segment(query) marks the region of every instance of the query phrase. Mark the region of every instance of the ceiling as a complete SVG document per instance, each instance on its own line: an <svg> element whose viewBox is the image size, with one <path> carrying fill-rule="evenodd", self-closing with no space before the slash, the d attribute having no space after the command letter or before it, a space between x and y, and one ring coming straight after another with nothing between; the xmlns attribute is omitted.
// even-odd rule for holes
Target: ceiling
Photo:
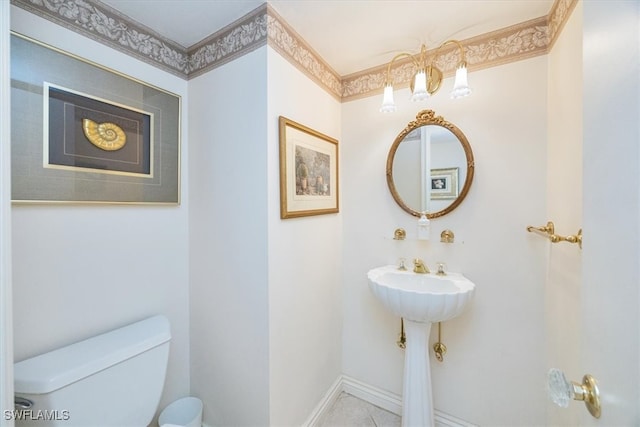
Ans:
<svg viewBox="0 0 640 427"><path fill-rule="evenodd" d="M450 38L462 40L547 15L553 4L554 0L269 0L270 5L339 75L343 76L386 63L397 53L403 51L418 52L422 43L431 48ZM235 21L262 4L264 0L101 0L132 19L150 28L159 34L187 48Z"/></svg>

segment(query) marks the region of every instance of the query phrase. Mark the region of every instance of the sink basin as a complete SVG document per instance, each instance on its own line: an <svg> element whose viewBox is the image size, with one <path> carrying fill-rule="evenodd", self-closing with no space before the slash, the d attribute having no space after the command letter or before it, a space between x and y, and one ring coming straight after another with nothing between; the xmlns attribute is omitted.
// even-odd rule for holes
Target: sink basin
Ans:
<svg viewBox="0 0 640 427"><path fill-rule="evenodd" d="M461 314L467 306L473 296L475 284L459 273L447 273L446 277L433 274L418 274L411 271L399 271L396 266L390 265L370 270L367 274L371 291L388 310L405 319L406 341L403 388L402 427L431 427L435 426L429 355L427 350L432 323L448 320Z"/></svg>
<svg viewBox="0 0 640 427"><path fill-rule="evenodd" d="M410 321L425 323L433 323L449 320L461 314L471 300L475 289L475 284L461 274L448 272L446 276L440 276L433 274L418 274L409 270L405 271L398 270L396 266L391 265L373 269L368 272L369 285L372 292L387 309L398 316Z"/></svg>

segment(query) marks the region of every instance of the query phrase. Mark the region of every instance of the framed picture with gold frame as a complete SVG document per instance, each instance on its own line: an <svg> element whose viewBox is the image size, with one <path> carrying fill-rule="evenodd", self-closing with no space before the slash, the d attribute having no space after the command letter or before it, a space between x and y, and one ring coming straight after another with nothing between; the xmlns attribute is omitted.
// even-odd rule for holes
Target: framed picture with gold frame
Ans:
<svg viewBox="0 0 640 427"><path fill-rule="evenodd" d="M280 115L279 122L280 184L280 203L282 219L334 213L339 212L338 152L338 141L330 137Z"/></svg>
<svg viewBox="0 0 640 427"><path fill-rule="evenodd" d="M459 168L455 167L453 168L431 169L430 182L430 192L432 200L454 199L458 197L458 182Z"/></svg>
<svg viewBox="0 0 640 427"><path fill-rule="evenodd" d="M21 35L11 34L11 102L12 128L11 133L12 197L13 203L103 203L126 204L163 204L176 205L180 203L180 128L181 98L177 95Z"/></svg>

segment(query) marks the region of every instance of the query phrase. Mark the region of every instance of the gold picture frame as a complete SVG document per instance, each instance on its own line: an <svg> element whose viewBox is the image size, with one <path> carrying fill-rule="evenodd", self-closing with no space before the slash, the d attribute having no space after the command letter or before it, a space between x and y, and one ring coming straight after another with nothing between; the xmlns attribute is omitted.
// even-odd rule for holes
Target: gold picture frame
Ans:
<svg viewBox="0 0 640 427"><path fill-rule="evenodd" d="M279 116L280 187L280 203L282 219L325 214L339 213L338 152L338 141L330 137L285 117Z"/></svg>
<svg viewBox="0 0 640 427"><path fill-rule="evenodd" d="M430 181L430 189L431 199L433 200L456 199L459 194L458 183L459 167L452 167L454 168L431 169Z"/></svg>

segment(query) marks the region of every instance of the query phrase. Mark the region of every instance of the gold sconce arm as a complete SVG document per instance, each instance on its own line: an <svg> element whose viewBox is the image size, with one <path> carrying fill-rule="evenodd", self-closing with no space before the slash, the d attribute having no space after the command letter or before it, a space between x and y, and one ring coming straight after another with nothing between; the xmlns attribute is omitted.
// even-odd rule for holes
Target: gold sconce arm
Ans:
<svg viewBox="0 0 640 427"><path fill-rule="evenodd" d="M447 45L451 44L455 44L457 46L460 53L460 60L458 63L459 66L462 65L466 66L466 57L465 53L464 48L460 42L456 40L451 39L444 42L437 48L430 60L429 67L433 66L433 61L437 58L439 51Z"/></svg>
<svg viewBox="0 0 640 427"><path fill-rule="evenodd" d="M553 222L549 221L545 226L536 227L532 226L528 226L527 229L528 232L534 232L542 235L546 237L553 243L558 243L564 241L570 243L578 244L579 248L582 249L582 229L579 229L578 233L574 235L563 236L555 234L555 227Z"/></svg>
<svg viewBox="0 0 640 427"><path fill-rule="evenodd" d="M387 67L386 78L385 85L389 85L393 84L391 77L391 70L394 63L401 58L406 57L411 58L416 68L419 69L421 68L419 63L416 59L415 56L409 53L404 52L396 55L389 63ZM424 51L424 46L422 47L423 51Z"/></svg>

